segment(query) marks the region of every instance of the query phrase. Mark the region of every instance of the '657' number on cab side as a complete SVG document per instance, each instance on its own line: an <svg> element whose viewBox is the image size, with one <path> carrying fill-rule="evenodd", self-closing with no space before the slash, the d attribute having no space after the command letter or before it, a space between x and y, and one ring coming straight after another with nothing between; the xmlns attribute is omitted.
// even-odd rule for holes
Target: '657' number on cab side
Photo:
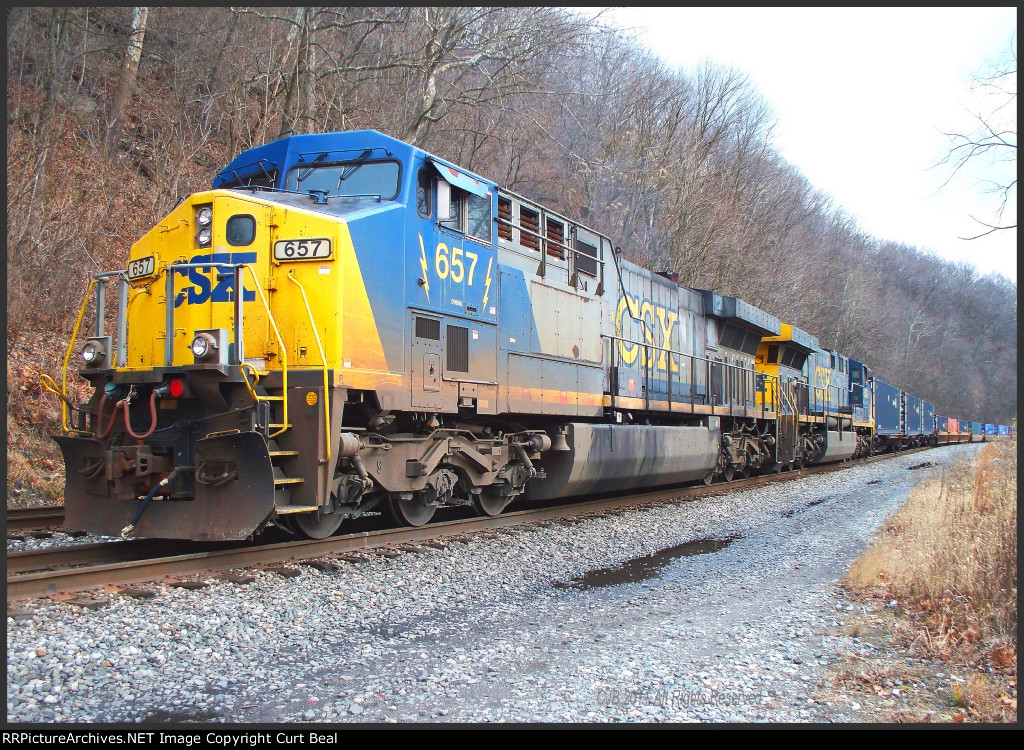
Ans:
<svg viewBox="0 0 1024 750"><path fill-rule="evenodd" d="M331 243L329 239L323 238L315 238L311 239L281 240L274 243L274 260L292 261L299 260L323 259L331 257Z"/></svg>

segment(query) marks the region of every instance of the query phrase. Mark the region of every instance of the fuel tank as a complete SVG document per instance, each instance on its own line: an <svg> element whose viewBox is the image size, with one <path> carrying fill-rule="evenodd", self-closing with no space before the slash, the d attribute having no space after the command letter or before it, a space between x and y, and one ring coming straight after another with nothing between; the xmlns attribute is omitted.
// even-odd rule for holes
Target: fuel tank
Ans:
<svg viewBox="0 0 1024 750"><path fill-rule="evenodd" d="M570 423L566 435L569 451L549 451L535 464L546 472L546 478L529 481L526 492L526 500L542 500L592 493L675 484L701 479L716 466L721 448L721 432L719 428L674 426L616 425L597 425L585 423Z"/></svg>

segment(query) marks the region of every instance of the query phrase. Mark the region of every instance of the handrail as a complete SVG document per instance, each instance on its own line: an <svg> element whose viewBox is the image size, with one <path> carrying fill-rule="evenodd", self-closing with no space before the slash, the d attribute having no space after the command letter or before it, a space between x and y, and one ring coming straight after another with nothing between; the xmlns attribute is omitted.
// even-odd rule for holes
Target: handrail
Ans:
<svg viewBox="0 0 1024 750"><path fill-rule="evenodd" d="M58 395L61 400L62 428L65 432L80 432L70 428L67 421L68 411L68 402L66 394L67 384L67 369L82 321L93 289L99 280L95 277L91 280L84 297L83 302L76 320L71 339L70 339L62 365L61 388L59 392L55 389L56 384L47 376L42 380L44 387Z"/></svg>
<svg viewBox="0 0 1024 750"><path fill-rule="evenodd" d="M545 234L540 234L499 216L495 220L497 223L519 229L521 233L525 233L534 237L547 245L553 245L575 256L583 255L594 260L596 264L603 266L606 261L573 248L549 237Z"/></svg>
<svg viewBox="0 0 1024 750"><path fill-rule="evenodd" d="M768 373L759 373L755 370L749 370L742 366L682 352L648 342L641 342L610 334L602 334L602 338L607 340L611 343L612 356L609 366L617 368L614 342L627 343L669 355L666 380L668 384L668 400L671 405L671 386L673 382L671 375L672 355L680 358L680 372L684 358L689 360L690 380L690 402L693 403L694 387L700 383L693 377L696 372L695 362L705 362L704 372L705 376L704 385L710 397L711 365L719 365L732 375L739 373L743 374L743 389L745 397L747 375L763 375L766 381L772 384L772 390L779 392L778 382L779 376ZM643 354L643 365L645 392L645 406L649 401L648 393L651 376L649 362L654 358L646 350ZM762 414L766 411L764 402L760 406ZM731 414L733 407L731 399L728 405ZM754 399L755 405L753 411L757 412L756 399ZM746 398L744 398L744 410L746 410ZM775 398L771 400L775 407Z"/></svg>
<svg viewBox="0 0 1024 750"><path fill-rule="evenodd" d="M325 463L330 466L331 454L331 437L329 407L329 393L326 357L304 288L295 276L294 269L290 269L287 278L298 286L303 299L317 346L323 366L324 400L323 406L326 449Z"/></svg>
<svg viewBox="0 0 1024 750"><path fill-rule="evenodd" d="M196 263L169 263L162 271L167 274L166 312L168 333L165 351L166 364L171 365L173 361L173 326L174 314L173 301L174 289L173 276L175 271L193 268L216 268L233 270L235 275L235 293L236 308L234 325L235 355L239 365L244 364L243 350L244 329L241 311L244 300L243 271L248 270L277 340L280 351L282 378L282 397L259 396L249 384L243 373L247 388L254 394L257 400L279 400L283 401L281 429L267 435L272 439L289 428L287 388L288 361L286 347L252 264L245 263L199 262Z"/></svg>
<svg viewBox="0 0 1024 750"><path fill-rule="evenodd" d="M289 427L288 412L287 370L288 366L286 349L275 319L270 310L269 306L258 279L255 274L251 264L238 264L248 270L252 276L255 288L263 305L280 347L280 353L282 369L282 420L281 429L268 435L268 439L276 437L286 431ZM235 290L236 296L243 296L244 290L240 288ZM241 321L236 321L236 326L241 330Z"/></svg>

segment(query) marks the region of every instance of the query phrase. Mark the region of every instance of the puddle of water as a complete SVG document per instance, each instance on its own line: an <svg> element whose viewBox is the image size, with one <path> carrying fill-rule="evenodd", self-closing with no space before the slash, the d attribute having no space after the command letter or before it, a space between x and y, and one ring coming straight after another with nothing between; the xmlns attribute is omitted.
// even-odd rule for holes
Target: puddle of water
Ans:
<svg viewBox="0 0 1024 750"><path fill-rule="evenodd" d="M717 552L732 543L737 537L733 536L722 539L700 539L662 550L653 554L632 559L618 565L589 571L566 582L557 582L553 584L554 588L586 590L642 581L658 577L662 569L677 559Z"/></svg>

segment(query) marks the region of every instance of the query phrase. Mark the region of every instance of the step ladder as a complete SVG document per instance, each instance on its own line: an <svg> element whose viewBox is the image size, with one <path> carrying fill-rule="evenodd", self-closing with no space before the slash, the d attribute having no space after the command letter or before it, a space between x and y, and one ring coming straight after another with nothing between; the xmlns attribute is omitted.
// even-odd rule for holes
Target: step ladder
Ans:
<svg viewBox="0 0 1024 750"><path fill-rule="evenodd" d="M275 502L275 510L280 515L308 512L317 510L317 506L305 506L291 504L291 488L304 483L305 479L301 477L288 477L281 466L281 462L290 457L299 455L297 450L282 450L275 439L271 439L267 442L273 467Z"/></svg>

